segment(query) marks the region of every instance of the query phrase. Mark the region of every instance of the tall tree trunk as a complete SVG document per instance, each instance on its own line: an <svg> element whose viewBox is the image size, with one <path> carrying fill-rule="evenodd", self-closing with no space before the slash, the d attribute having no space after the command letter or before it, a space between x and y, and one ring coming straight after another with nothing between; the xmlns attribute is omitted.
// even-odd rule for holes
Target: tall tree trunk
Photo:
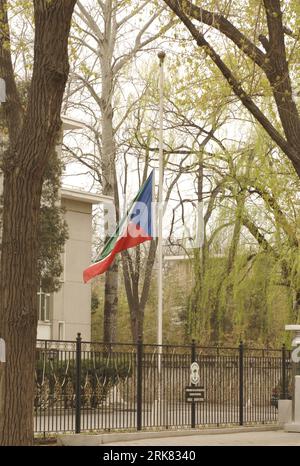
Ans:
<svg viewBox="0 0 300 466"><path fill-rule="evenodd" d="M246 191L242 191L237 195L236 204L236 209L234 226L227 261L225 276L225 285L226 307L219 306L220 310L224 314L221 316L222 334L231 333L233 326L233 322L235 314L234 289L234 273L235 263L237 256L243 222L242 222L244 211L246 196Z"/></svg>
<svg viewBox="0 0 300 466"><path fill-rule="evenodd" d="M300 308L300 291L298 288L295 292L294 290L294 296L292 312L292 318L293 323L298 324L299 324Z"/></svg>
<svg viewBox="0 0 300 466"><path fill-rule="evenodd" d="M51 2L44 0L34 0L35 26L34 61L33 73L24 123L16 136L15 131L10 132L10 146L5 155L3 167L4 175L3 200L3 229L0 280L0 335L6 342L6 359L0 417L0 445L30 445L33 441L33 426L34 378L36 350L37 312L36 296L37 286L38 227L41 195L44 172L49 157L54 148L57 135L61 125L60 114L62 100L69 69L67 47L72 14L76 0L55 0ZM8 112L15 95L8 93L7 110L6 115L8 127L13 127L13 113ZM3 59L3 52L0 57L1 69L9 63ZM12 89L12 85L8 82L8 88ZM14 132L16 138L11 137Z"/></svg>
<svg viewBox="0 0 300 466"><path fill-rule="evenodd" d="M221 315L219 317L221 328L223 334L230 333L233 327L233 322L236 317L236 311L240 310L235 309L234 296L234 271L243 223L248 185L244 186L238 186L239 191L236 195L236 206L234 226L230 245L228 255L226 268L222 285L225 284L226 306L219 306ZM244 171L244 179L249 180L254 156L252 151L249 152Z"/></svg>
<svg viewBox="0 0 300 466"><path fill-rule="evenodd" d="M113 196L117 204L118 194L115 189L116 185L115 180L115 161L116 157L115 138L113 126L113 110L112 99L114 91L114 82L113 65L112 60L116 37L115 12L112 0L107 0L104 3L104 14L105 24L103 36L101 43L101 53L99 57L101 65L102 82L101 99L102 135L102 153L101 164L103 184L103 194ZM118 265L116 259L114 263L105 274L104 318L103 335L104 342L115 342L117 337L118 290ZM114 221L118 218L115 214Z"/></svg>
<svg viewBox="0 0 300 466"><path fill-rule="evenodd" d="M129 304L130 318L131 330L132 336L132 340L135 344L140 340L144 341L143 340L144 326L144 321L145 309L138 298L135 297L131 303Z"/></svg>
<svg viewBox="0 0 300 466"><path fill-rule="evenodd" d="M106 343L113 343L117 341L117 322L118 300L118 263L116 259L110 268L106 273L105 280L105 288L104 311L103 341Z"/></svg>
<svg viewBox="0 0 300 466"><path fill-rule="evenodd" d="M6 342L7 354L7 361L5 365L4 390L3 396L5 400L1 414L0 425L0 445L13 445L30 444L33 439L33 407L37 320L36 293L38 288L37 275L37 227L39 214L41 181L37 179L29 179L28 174L12 172L5 177L4 183L3 248L1 259L1 296L0 321L1 335Z"/></svg>
<svg viewBox="0 0 300 466"><path fill-rule="evenodd" d="M199 248L195 249L194 254L194 263L195 285L191 298L189 308L189 313L187 321L187 333L189 338L196 338L201 332L205 331L203 310L201 300L202 302L203 285L205 269L204 244L204 237L203 239L203 243L199 244ZM198 226L198 230L197 234L200 235L200 228L202 227L201 222L204 222L203 213L203 152L199 156L197 176L197 193L198 211L197 216ZM199 235L199 241L201 239Z"/></svg>
<svg viewBox="0 0 300 466"><path fill-rule="evenodd" d="M130 315L131 330L133 343L137 343L139 338L143 339L144 316L146 304L148 299L150 289L152 272L154 264L157 246L157 239L151 241L146 261L144 272L144 280L141 287L141 292L139 289L141 278L140 263L140 254L137 252L134 262L132 255L126 250L122 252L122 261L124 281L126 292ZM139 246L137 248L138 251Z"/></svg>

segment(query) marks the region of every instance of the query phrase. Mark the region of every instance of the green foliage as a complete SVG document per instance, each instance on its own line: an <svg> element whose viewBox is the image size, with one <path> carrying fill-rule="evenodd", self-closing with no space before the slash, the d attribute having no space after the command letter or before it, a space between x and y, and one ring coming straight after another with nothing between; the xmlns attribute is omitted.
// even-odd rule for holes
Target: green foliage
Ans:
<svg viewBox="0 0 300 466"><path fill-rule="evenodd" d="M91 353L92 358L86 358L81 360L81 386L83 389L88 382L92 389L91 407L96 407L101 402L105 401L110 389L115 385L132 375L132 368L129 362L120 361L115 358L113 353L100 353ZM53 397L54 402L57 395L56 390L58 384L61 388L61 394L65 396L66 407L74 407L74 398L67 401L67 394L70 383L75 391L76 381L76 361L73 359L60 360L58 353L49 358L49 354L42 353L36 364L36 383L38 387L42 387L46 379L49 385L49 391L48 396ZM35 401L35 406L39 406L44 400L37 394ZM84 396L81 397L83 406L85 402Z"/></svg>
<svg viewBox="0 0 300 466"><path fill-rule="evenodd" d="M284 341L284 325L291 320L291 292L290 288L281 284L280 279L281 273L279 265L271 255L266 253L259 253L250 260L246 254L240 254L237 258L233 272L227 277L226 272L226 257L211 257L207 263L202 294L197 296L198 300L195 304L197 311L197 331L193 334L200 343L213 344L237 344L241 338L249 344L258 345L266 345L270 347L277 347Z"/></svg>
<svg viewBox="0 0 300 466"><path fill-rule="evenodd" d="M92 313L96 311L99 305L99 299L96 293L95 289L92 289L91 302L91 311Z"/></svg>
<svg viewBox="0 0 300 466"><path fill-rule="evenodd" d="M113 353L109 354L101 353L94 353L94 357L90 359L82 359L81 364L81 384L84 385L88 374L92 377L92 382L95 382L115 384L126 377L131 376L132 370L129 363L117 361L114 357ZM62 360L56 360L53 358L52 363L44 364L44 359L38 359L36 367L36 377L37 383L41 384L44 378L47 377L50 383L54 385L55 381L58 380L62 382L65 378L70 378L75 385L76 375L76 363L74 359Z"/></svg>
<svg viewBox="0 0 300 466"><path fill-rule="evenodd" d="M61 258L65 243L68 238L68 231L67 224L64 218L64 210L58 205L59 197L59 191L62 168L62 165L55 150L53 153L49 161L44 178L40 216L39 233L39 255L38 266L40 274L41 287L46 292L50 292L57 291L61 285L60 279L63 269Z"/></svg>
<svg viewBox="0 0 300 466"><path fill-rule="evenodd" d="M62 170L63 166L56 151L57 150L53 150L44 174L44 179L40 211L40 218L38 238L39 240L39 248L38 267L40 278L40 283L43 291L48 292L57 291L61 285L60 279L63 269L61 258L65 243L68 238L68 230L66 222L64 218L64 211L59 204L59 192L61 181ZM3 110L0 105L0 134L7 137L3 145L3 150L6 150L9 143L7 136L7 130ZM27 104L28 88L28 82L24 81L18 82L18 89L22 100L22 104L25 108ZM1 145L0 147L0 157L1 155Z"/></svg>
<svg viewBox="0 0 300 466"><path fill-rule="evenodd" d="M168 266L165 271L164 290L163 331L163 341L167 344L179 344L185 342L186 302L186 297L192 286L191 264L187 261L183 266L183 271L181 265L176 264ZM155 344L157 341L157 277L154 273L151 280L150 292L145 311L144 332L144 342L150 344ZM132 341L132 335L130 325L130 317L126 294L121 273L119 277L118 310L118 328L117 330L118 342L128 343ZM103 337L103 312L104 290L104 276L99 276L93 285L93 292L97 296L99 303L97 309L91 314L92 326L92 341L102 341Z"/></svg>
<svg viewBox="0 0 300 466"><path fill-rule="evenodd" d="M92 297L94 296L95 307L93 308L91 318L91 335L92 341L103 341L103 332L104 318L103 320L104 302L105 278L103 275L96 278L93 284ZM128 304L125 290L122 278L122 274L119 274L118 297L118 316L117 341L125 343L131 342L132 340L130 325L130 318ZM97 300L97 306L95 305Z"/></svg>

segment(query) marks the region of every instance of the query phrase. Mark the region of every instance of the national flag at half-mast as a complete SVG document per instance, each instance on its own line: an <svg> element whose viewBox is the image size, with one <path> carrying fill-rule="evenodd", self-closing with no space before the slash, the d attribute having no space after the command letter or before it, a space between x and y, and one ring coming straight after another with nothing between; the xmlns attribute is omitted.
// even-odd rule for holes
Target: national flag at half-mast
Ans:
<svg viewBox="0 0 300 466"><path fill-rule="evenodd" d="M153 240L152 205L153 181L153 170L145 182L142 186L132 202L127 214L123 217L112 236L106 242L100 254L97 258L83 273L83 279L85 283L96 276L106 272L114 260L116 254L127 249L134 247L148 240Z"/></svg>

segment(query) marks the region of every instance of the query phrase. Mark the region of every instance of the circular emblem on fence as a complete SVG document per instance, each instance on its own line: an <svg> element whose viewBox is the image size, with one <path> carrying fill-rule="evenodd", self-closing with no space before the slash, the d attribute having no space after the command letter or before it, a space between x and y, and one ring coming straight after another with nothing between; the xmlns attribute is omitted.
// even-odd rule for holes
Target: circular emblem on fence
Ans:
<svg viewBox="0 0 300 466"><path fill-rule="evenodd" d="M295 363L299 363L300 361L300 346L299 346L293 350L291 356L293 362Z"/></svg>
<svg viewBox="0 0 300 466"><path fill-rule="evenodd" d="M190 367L190 383L193 384L198 384L200 381L199 366L197 362L193 362Z"/></svg>

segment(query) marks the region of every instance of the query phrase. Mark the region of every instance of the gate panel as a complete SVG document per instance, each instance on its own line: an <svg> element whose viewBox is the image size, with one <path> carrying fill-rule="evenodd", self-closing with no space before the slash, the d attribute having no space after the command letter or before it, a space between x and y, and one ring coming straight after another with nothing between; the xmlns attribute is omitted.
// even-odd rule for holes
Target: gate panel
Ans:
<svg viewBox="0 0 300 466"><path fill-rule="evenodd" d="M34 412L34 433L46 435L55 433L96 431L180 428L220 426L244 424L274 423L277 419L277 406L279 397L289 393L291 365L288 351L259 349L248 349L241 346L235 348L186 346L116 344L107 345L95 342L82 342L77 339L77 346L75 341L37 341L36 390ZM192 359L198 363L200 379L198 386L204 387L204 401L188 402L185 395L186 387L191 386L190 369Z"/></svg>

